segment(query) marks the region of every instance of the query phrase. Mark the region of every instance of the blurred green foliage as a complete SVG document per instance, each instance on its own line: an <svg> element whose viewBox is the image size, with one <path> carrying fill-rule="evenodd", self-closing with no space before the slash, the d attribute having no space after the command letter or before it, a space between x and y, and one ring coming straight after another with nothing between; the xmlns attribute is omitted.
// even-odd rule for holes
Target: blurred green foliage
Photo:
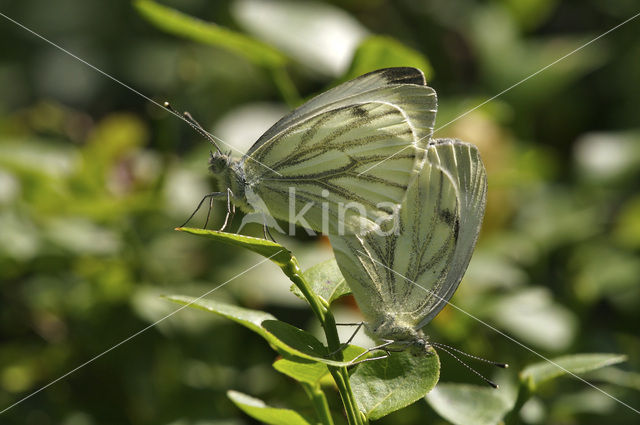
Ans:
<svg viewBox="0 0 640 425"><path fill-rule="evenodd" d="M594 383L634 407L640 406L638 375L640 368L640 195L640 41L635 20L469 114L458 116L637 13L634 1L563 1L557 0L429 1L267 2L258 0L163 2L164 9L148 1L122 2L30 0L3 5L3 12L152 99L189 110L206 128L243 151L274 121L273 114L354 75L383 66L406 65L422 66L440 99L436 136L456 136L479 146L489 174L489 202L481 239L464 281L452 302L547 356L581 352L625 353L629 362L587 374ZM172 231L215 184L206 174L207 146L186 125L153 104L2 18L0 83L0 411L176 309L159 295L179 293L198 296L258 262L256 256ZM229 388L259 397L272 405L307 406L304 393L291 390L294 383L271 369L273 352L245 328L186 309L0 415L2 424L233 424L252 423L225 395ZM524 405L519 419L525 423L636 424L636 413L569 377L542 384L535 396ZM434 338L470 352L510 363L511 369L491 377L502 385L539 358L465 315L447 307L426 330ZM291 292L275 265L265 264L229 283L210 297L271 312L302 328L310 327L311 313ZM285 240L306 268L332 256L324 239ZM376 422L383 424L446 423L425 403L418 403ZM477 383L467 371L442 356L441 383ZM337 302L336 317L353 317L355 308L348 298ZM221 224L221 206L215 206L213 227ZM162 11L174 17L169 25Z"/></svg>

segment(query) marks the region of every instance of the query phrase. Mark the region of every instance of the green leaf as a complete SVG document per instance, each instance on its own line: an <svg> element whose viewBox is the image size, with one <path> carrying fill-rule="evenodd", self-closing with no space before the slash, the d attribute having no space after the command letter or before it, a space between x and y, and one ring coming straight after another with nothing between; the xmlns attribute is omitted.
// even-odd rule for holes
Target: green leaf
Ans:
<svg viewBox="0 0 640 425"><path fill-rule="evenodd" d="M640 295L637 278L640 274L640 264L636 251L622 249L614 244L603 243L601 239L592 238L593 243L584 244L575 248L572 254L572 272L574 283L573 292L580 303L591 304L595 303L605 297L614 305L624 311L626 308L633 309L640 301ZM629 235L633 231L633 227L626 227L626 231ZM604 263L608 267L602 267Z"/></svg>
<svg viewBox="0 0 640 425"><path fill-rule="evenodd" d="M558 2L557 0L504 0L503 3L510 12L511 16L519 23L521 27L527 30L531 30L537 27L546 21L551 13L552 13Z"/></svg>
<svg viewBox="0 0 640 425"><path fill-rule="evenodd" d="M593 379L612 384L640 391L640 373L634 372L626 371L613 367L606 367L589 373L588 378Z"/></svg>
<svg viewBox="0 0 640 425"><path fill-rule="evenodd" d="M431 356L414 356L408 352L394 353L390 357L360 364L351 378L351 385L360 409L369 420L375 420L395 411L405 407L424 397L436 384L439 378L440 362L436 350L430 349Z"/></svg>
<svg viewBox="0 0 640 425"><path fill-rule="evenodd" d="M319 384L322 378L329 374L329 370L324 363L314 362L305 362L299 359L279 359L272 365L276 370L298 381L310 384L315 386ZM363 348L355 346L348 346L343 352L343 357L347 359L353 359L365 351Z"/></svg>
<svg viewBox="0 0 640 425"><path fill-rule="evenodd" d="M471 41L480 66L490 87L496 90L502 90L507 82L511 84L521 81L523 77L537 73L536 77L519 86L517 93L505 93L505 97L518 108L534 108L542 102L553 101L555 96L568 86L605 62L610 53L604 43L590 45L589 54L569 54L592 40L595 34L554 36L546 37L523 37L512 18L505 9L494 3L483 8L477 8L471 16L470 24L464 27L468 40ZM544 67L544 72L536 73ZM488 32L487 28L496 29ZM562 61L557 60L566 55ZM548 67L553 62L554 66Z"/></svg>
<svg viewBox="0 0 640 425"><path fill-rule="evenodd" d="M494 425L499 423L507 412L511 410L514 404L513 394L509 393L502 389L496 389L465 384L441 383L425 397L427 402L438 414L448 421L456 425Z"/></svg>
<svg viewBox="0 0 640 425"><path fill-rule="evenodd" d="M552 292L547 288L536 286L531 286L511 292L501 296L494 296L484 307L488 315L503 328L511 332L524 341L531 343L546 350L554 350L558 351L566 349L574 339L578 328L578 320L573 312L555 301Z"/></svg>
<svg viewBox="0 0 640 425"><path fill-rule="evenodd" d="M620 246L628 248L630 250L635 250L640 249L640 196L636 195L627 201L620 207L620 211L618 217L615 221L615 227L613 233L616 241ZM635 156L636 161L640 164L640 151ZM640 134L635 142L636 146L640 145ZM631 171L624 170L628 173Z"/></svg>
<svg viewBox="0 0 640 425"><path fill-rule="evenodd" d="M323 298L328 306L337 299L343 296L352 293L341 273L334 258L318 264L306 270L303 274L304 279L309 283L312 290L315 294ZM304 300L305 298L300 290L295 285L291 285L291 290L295 295Z"/></svg>
<svg viewBox="0 0 640 425"><path fill-rule="evenodd" d="M294 361L287 359L280 359L273 363L273 366L276 370L299 382L303 382L312 385L317 385L324 376L330 372L324 363L314 362L310 362L306 363Z"/></svg>
<svg viewBox="0 0 640 425"><path fill-rule="evenodd" d="M310 361L314 361L338 367L348 366L350 362L329 360L324 358L328 353L326 347L310 333L278 320L272 315L265 312L243 308L214 300L184 296L170 296L166 298L177 303L211 312L234 321L244 326L260 335L283 356L300 358Z"/></svg>
<svg viewBox="0 0 640 425"><path fill-rule="evenodd" d="M551 407L549 405L550 417L556 418L579 417L578 415L583 415L582 417L595 417L600 414L602 418L611 417L620 405L607 394L616 394L616 392L612 393L612 389L606 387L599 387L608 393L606 394L587 388L574 392L557 394L552 400ZM522 410L526 412L527 405L525 405Z"/></svg>
<svg viewBox="0 0 640 425"><path fill-rule="evenodd" d="M344 80L350 79L368 72L381 68L403 66L415 67L422 70L428 79L433 78L433 70L427 58L419 52L408 47L388 36L371 36L366 39L360 44L355 53L349 70Z"/></svg>
<svg viewBox="0 0 640 425"><path fill-rule="evenodd" d="M157 27L167 32L187 38L195 41L212 45L228 50L244 57L248 60L258 65L273 68L281 67L288 61L286 57L276 49L251 37L245 35L217 25L213 23L203 21L149 0L136 0L134 4L140 14Z"/></svg>
<svg viewBox="0 0 640 425"><path fill-rule="evenodd" d="M285 274L298 288L305 296L316 316L321 317L324 315L323 310L328 309L328 305L323 305L323 300L317 296L309 286L296 259L289 250L278 244L264 239L257 238L241 235L203 229L187 228L178 228L175 230L184 231L196 235L208 237L217 241L251 250L266 257L279 266Z"/></svg>
<svg viewBox="0 0 640 425"><path fill-rule="evenodd" d="M217 231L203 229L182 227L184 228L176 228L176 230L200 236L204 236L223 243L247 249L268 258L281 267L285 266L292 260L292 256L291 252L281 245L271 241L264 239L241 235Z"/></svg>
<svg viewBox="0 0 640 425"><path fill-rule="evenodd" d="M520 380L528 385L532 392L541 384L552 379L562 376L570 372L574 374L587 372L615 364L625 361L627 357L624 355L607 353L589 353L587 354L576 354L558 357L551 360L555 365L549 362L541 362L530 365L521 371L520 376Z"/></svg>
<svg viewBox="0 0 640 425"><path fill-rule="evenodd" d="M311 422L306 419L300 414L294 410L281 408L276 408L268 406L261 400L236 391L229 390L226 394L234 404L248 415L255 419L270 425L311 425Z"/></svg>

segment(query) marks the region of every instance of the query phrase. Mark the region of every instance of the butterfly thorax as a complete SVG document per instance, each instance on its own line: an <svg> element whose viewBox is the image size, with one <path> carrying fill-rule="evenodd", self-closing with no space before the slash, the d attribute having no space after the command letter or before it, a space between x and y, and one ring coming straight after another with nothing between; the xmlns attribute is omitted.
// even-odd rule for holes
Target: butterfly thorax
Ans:
<svg viewBox="0 0 640 425"><path fill-rule="evenodd" d="M408 350L413 356L423 356L429 354L428 349L430 346L428 343L427 338L421 330L414 329L410 324L406 324L397 319L393 315L387 314L377 321L366 325L369 331L376 337L382 340L391 340L395 342L385 347L391 351L401 351Z"/></svg>
<svg viewBox="0 0 640 425"><path fill-rule="evenodd" d="M220 152L210 153L209 164L209 169L217 179L220 185L219 190L224 191L230 189L232 193L232 201L234 205L246 212L251 212L254 210L247 201L246 196L246 189L247 185L244 170L240 162L231 158L230 154L225 154Z"/></svg>

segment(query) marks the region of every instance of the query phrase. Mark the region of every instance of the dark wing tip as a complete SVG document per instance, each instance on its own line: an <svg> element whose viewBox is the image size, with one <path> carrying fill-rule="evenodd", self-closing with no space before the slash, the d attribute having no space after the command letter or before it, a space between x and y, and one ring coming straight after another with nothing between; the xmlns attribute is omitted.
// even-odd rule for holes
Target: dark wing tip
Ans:
<svg viewBox="0 0 640 425"><path fill-rule="evenodd" d="M385 68L374 71L364 75L369 75L376 74L386 80L387 84L405 84L426 85L426 80L423 72L419 69L411 67L395 67L391 68Z"/></svg>

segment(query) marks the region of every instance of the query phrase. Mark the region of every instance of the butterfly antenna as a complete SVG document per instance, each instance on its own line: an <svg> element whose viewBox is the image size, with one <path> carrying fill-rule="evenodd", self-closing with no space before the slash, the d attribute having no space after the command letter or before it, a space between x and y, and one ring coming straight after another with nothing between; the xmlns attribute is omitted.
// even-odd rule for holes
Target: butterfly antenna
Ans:
<svg viewBox="0 0 640 425"><path fill-rule="evenodd" d="M481 374L463 361L450 351L445 348L440 344L436 345L432 343L431 345L435 346L448 354L469 370L475 374L479 377L494 389L498 389L499 387L498 385Z"/></svg>
<svg viewBox="0 0 640 425"><path fill-rule="evenodd" d="M199 122L194 119L190 113L186 111L182 114L179 114L171 105L168 101L164 101L164 106L167 110L176 115L183 118L195 131L210 142L216 149L218 153L223 154L217 143L215 138L204 129Z"/></svg>
<svg viewBox="0 0 640 425"><path fill-rule="evenodd" d="M497 367L503 368L507 368L510 366L506 363L497 362L480 357L470 354L458 349L448 345L437 342L430 342L431 345L444 349L452 350L469 358L487 363Z"/></svg>

